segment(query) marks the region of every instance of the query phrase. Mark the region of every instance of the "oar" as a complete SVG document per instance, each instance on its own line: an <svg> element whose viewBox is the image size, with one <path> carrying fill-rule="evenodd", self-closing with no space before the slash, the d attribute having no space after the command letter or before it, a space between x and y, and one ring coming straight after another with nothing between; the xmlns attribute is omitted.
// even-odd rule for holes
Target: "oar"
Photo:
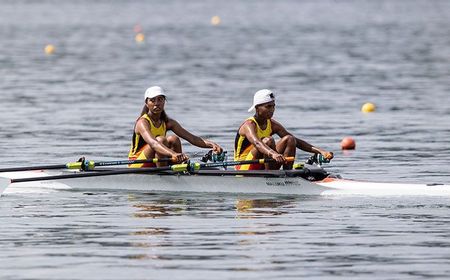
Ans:
<svg viewBox="0 0 450 280"><path fill-rule="evenodd" d="M150 163L165 162L169 162L173 160L170 158L152 158L154 159L140 160L121 160L109 161L97 162L90 160L85 160L76 162L72 162L64 164L34 166L4 168L0 169L0 172L29 171L27 170L55 169L76 169L93 170L97 166L111 166L120 165L135 164Z"/></svg>
<svg viewBox="0 0 450 280"><path fill-rule="evenodd" d="M234 166L238 165L257 164L262 164L275 162L275 160L270 158L265 158L263 159L248 160L240 161L233 161L223 162L203 163L195 163L193 164L193 168L190 170L197 170L201 168L210 167L219 167ZM295 158L293 157L285 157L286 161L291 162L295 160Z"/></svg>
<svg viewBox="0 0 450 280"><path fill-rule="evenodd" d="M272 159L256 159L258 160L237 161L209 163L189 163L177 164L169 166L162 167L148 168L131 168L127 169L113 170L98 172L83 172L79 173L45 176L37 177L23 178L11 179L11 183L15 183L35 181L53 180L62 179L78 178L89 177L106 176L110 175L133 174L143 173L147 174L156 173L164 171L169 171L180 172L187 171L192 172L198 170L202 168L211 167L229 166L259 163L262 164L276 161ZM289 161L293 161L295 157L287 157L286 160Z"/></svg>

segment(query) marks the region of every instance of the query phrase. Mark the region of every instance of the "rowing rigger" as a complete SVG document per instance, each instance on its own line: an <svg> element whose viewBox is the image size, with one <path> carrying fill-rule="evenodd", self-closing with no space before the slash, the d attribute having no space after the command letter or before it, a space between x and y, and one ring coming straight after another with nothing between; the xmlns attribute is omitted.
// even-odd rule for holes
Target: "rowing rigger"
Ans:
<svg viewBox="0 0 450 280"><path fill-rule="evenodd" d="M346 180L330 174L319 166L307 164L298 166L296 170L248 171L221 170L216 167L255 163L247 161L229 162L198 164L184 164L155 168L128 169L130 168L80 171L54 170L46 170L5 173L0 175L8 178L0 178L0 188L2 192L7 188L12 191L22 188L41 188L87 190L97 191L102 190L123 190L152 192L156 191L173 192L241 193L258 194L256 193L299 195L362 195L379 196L402 195L423 195L450 196L450 185L438 184L404 184L376 183ZM258 159L258 163L265 162Z"/></svg>

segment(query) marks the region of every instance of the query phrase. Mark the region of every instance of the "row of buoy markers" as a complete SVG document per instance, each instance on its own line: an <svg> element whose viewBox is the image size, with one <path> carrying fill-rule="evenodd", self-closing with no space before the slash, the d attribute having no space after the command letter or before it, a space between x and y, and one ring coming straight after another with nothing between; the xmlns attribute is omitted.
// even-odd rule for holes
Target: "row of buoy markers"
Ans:
<svg viewBox="0 0 450 280"><path fill-rule="evenodd" d="M145 36L143 32L143 28L138 24L136 24L133 29L135 34L135 38L134 38L137 43L143 43L145 40ZM54 54L56 49L54 45L53 44L49 44L45 46L44 51L46 55L50 55ZM210 20L211 25L216 26L220 25L222 21L220 17L216 15L217 16L213 16Z"/></svg>
<svg viewBox="0 0 450 280"><path fill-rule="evenodd" d="M136 33L135 37L135 41L138 43L143 43L145 40L145 36L143 32L143 28L138 24L134 26L134 32ZM213 16L210 21L212 26L217 26L221 24L221 18L218 16Z"/></svg>

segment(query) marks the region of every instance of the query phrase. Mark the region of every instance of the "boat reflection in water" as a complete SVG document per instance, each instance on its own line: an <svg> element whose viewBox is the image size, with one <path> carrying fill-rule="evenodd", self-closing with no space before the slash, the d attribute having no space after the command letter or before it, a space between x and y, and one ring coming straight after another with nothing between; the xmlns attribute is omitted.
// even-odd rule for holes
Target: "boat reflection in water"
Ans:
<svg viewBox="0 0 450 280"><path fill-rule="evenodd" d="M236 204L237 218L253 218L282 215L288 213L287 208L288 208L298 201L291 198L286 198L284 199L237 199Z"/></svg>
<svg viewBox="0 0 450 280"><path fill-rule="evenodd" d="M196 261L203 261L215 263L231 254L233 258L242 259L248 258L246 247L255 245L265 239L278 234L286 228L279 228L284 222L272 220L288 214L290 210L298 206L299 198L287 197L265 197L251 198L251 196L239 197L227 195L183 194L152 194L133 194L128 197L132 211L130 216L134 220L133 224L134 228L130 228L130 234L134 239L131 245L137 251L125 257L132 259L151 260L151 265L160 266L168 265L167 260L176 261L179 268L184 268L185 262Z"/></svg>

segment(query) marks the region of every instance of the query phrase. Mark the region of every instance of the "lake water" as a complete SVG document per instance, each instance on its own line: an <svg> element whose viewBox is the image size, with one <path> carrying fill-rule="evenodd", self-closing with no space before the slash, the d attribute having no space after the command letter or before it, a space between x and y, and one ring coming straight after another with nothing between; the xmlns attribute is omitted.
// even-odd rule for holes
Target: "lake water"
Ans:
<svg viewBox="0 0 450 280"><path fill-rule="evenodd" d="M275 118L298 137L335 153L335 159L325 168L346 178L371 181L450 184L450 2L434 0L388 1L181 1L43 1L0 1L0 167L71 162L82 156L94 160L124 159L128 152L134 122L142 108L144 91L149 86L160 85L166 89L168 97L166 112L190 131L218 142L231 154L236 129L247 116L254 92L262 88L274 89L277 99ZM450 272L450 197L303 197L113 192L38 191L31 193L11 192L0 198L0 279L271 279L278 278L345 279L447 279ZM356 141L356 150L343 153L340 149L340 140L351 135ZM184 150L195 160L207 152L184 143ZM365 102L373 102L377 108L374 113L364 114L359 110ZM137 24L145 36L144 42L135 42ZM46 55L43 48L49 43L55 46L54 54ZM221 25L213 26L209 21L216 15L221 17ZM299 150L296 157L303 161L309 155Z"/></svg>

